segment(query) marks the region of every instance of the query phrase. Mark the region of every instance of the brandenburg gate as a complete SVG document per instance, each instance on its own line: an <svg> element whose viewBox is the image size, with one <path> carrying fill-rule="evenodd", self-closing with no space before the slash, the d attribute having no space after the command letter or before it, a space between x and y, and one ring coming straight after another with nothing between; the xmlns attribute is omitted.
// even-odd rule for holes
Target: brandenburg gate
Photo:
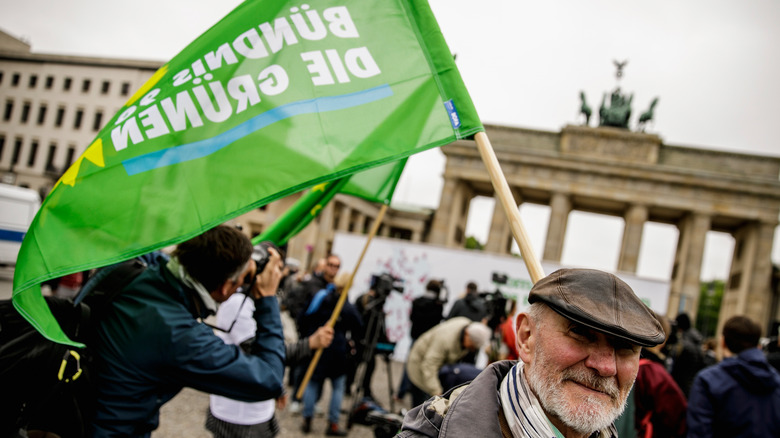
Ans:
<svg viewBox="0 0 780 438"><path fill-rule="evenodd" d="M621 217L625 222L617 270L636 274L639 250L646 221L675 225L679 232L672 276L667 316L673 318L682 311L695 318L700 290L700 278L706 233L711 230L731 234L736 241L721 311L720 324L732 315L744 314L759 322L765 329L772 320L779 320L778 300L772 287L771 249L780 211L780 158L708 150L664 144L659 136L609 127L565 126L560 133L500 126L484 126L517 203L541 204L550 206L549 225L541 259L560 263L569 214L574 210ZM459 141L441 148L446 157L442 196L430 230L428 242L453 247L463 247L470 200L478 196L494 197L494 193L488 174L473 141ZM505 254L510 252L512 237L504 212L497 201L485 250Z"/></svg>

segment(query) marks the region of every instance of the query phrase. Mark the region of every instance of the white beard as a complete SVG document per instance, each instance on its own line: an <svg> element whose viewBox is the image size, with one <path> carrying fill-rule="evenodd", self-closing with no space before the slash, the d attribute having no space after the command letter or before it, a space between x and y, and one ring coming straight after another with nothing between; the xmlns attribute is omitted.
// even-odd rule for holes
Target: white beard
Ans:
<svg viewBox="0 0 780 438"><path fill-rule="evenodd" d="M535 355L531 365L526 367L526 374L531 388L537 397L544 410L555 416L568 426L580 433L587 434L606 428L623 412L631 386L620 391L616 377L602 377L581 365L579 369L568 368L561 370L552 369L543 347L538 343ZM586 395L575 400L569 400L563 383L569 380L584 384L589 387L596 388L610 396L612 400L606 401L603 397Z"/></svg>

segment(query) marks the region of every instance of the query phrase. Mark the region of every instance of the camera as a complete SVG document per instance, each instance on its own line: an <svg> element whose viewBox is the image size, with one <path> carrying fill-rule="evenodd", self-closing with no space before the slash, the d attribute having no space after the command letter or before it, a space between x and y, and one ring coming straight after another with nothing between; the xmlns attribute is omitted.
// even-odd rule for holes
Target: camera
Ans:
<svg viewBox="0 0 780 438"><path fill-rule="evenodd" d="M274 248L282 257L283 255L281 251L273 242L267 241L263 241L253 247L253 251L251 257L255 261L256 265L256 273L259 274L264 270L270 258L269 248Z"/></svg>
<svg viewBox="0 0 780 438"><path fill-rule="evenodd" d="M392 291L403 292L404 290L404 281L395 277L388 273L384 273L380 275L372 275L370 285L370 289L374 290L378 298L386 298Z"/></svg>
<svg viewBox="0 0 780 438"><path fill-rule="evenodd" d="M492 275L492 282L497 284L500 285L506 285L508 281L508 275L504 273L493 272Z"/></svg>

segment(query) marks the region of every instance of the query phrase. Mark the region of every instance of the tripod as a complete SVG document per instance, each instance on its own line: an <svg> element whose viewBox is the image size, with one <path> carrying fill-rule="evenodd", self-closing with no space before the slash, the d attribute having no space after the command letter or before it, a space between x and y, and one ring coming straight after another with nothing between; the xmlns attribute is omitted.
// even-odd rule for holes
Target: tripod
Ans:
<svg viewBox="0 0 780 438"><path fill-rule="evenodd" d="M378 341L385 329L383 308L386 297L372 296L364 308L365 312L368 316L363 342L364 350L357 368L354 381L356 386L350 405L351 407L348 425L349 429L354 422L364 423L357 420L366 420L355 414L360 410L365 391L364 384L370 385L370 381L364 382L370 365L373 373L375 354L381 353L384 358L387 369L387 379L390 408L391 412L395 410L392 395L392 369L390 363L390 355L394 349L394 345Z"/></svg>

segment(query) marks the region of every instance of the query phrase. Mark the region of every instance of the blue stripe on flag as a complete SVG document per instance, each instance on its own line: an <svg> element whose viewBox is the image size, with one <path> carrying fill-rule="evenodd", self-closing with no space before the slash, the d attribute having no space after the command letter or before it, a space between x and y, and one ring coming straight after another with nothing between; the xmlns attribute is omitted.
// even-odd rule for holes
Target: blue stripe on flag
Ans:
<svg viewBox="0 0 780 438"><path fill-rule="evenodd" d="M17 231L4 229L0 229L0 241L5 241L16 242L21 243L26 233L22 231Z"/></svg>
<svg viewBox="0 0 780 438"><path fill-rule="evenodd" d="M380 86L354 93L337 96L331 96L300 101L281 106L260 114L245 122L215 137L157 151L122 161L128 175L133 175L151 170L192 160L207 156L252 133L279 121L298 115L339 110L357 106L392 96L393 92L389 85L385 84Z"/></svg>

